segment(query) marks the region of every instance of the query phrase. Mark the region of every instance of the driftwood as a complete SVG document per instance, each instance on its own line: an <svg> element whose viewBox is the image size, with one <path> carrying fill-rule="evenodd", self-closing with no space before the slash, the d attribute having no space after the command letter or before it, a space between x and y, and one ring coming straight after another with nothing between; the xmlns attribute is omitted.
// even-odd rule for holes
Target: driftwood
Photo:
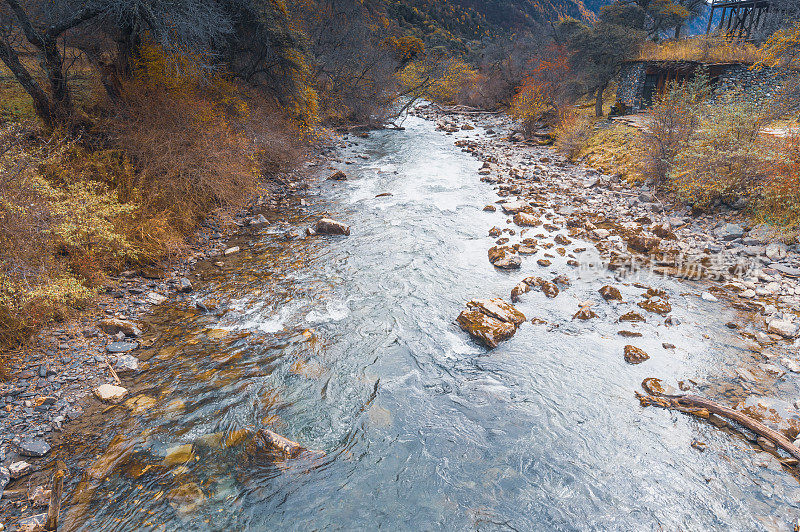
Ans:
<svg viewBox="0 0 800 532"><path fill-rule="evenodd" d="M66 472L66 467L63 461L57 461L56 470L53 476L51 490L50 498L47 515L44 527L45 531L57 531L63 491L63 483Z"/></svg>
<svg viewBox="0 0 800 532"><path fill-rule="evenodd" d="M765 438L784 450L796 459L800 461L800 449L791 442L787 437L745 414L705 398L693 395L670 395L662 392L657 379L645 379L641 385L649 394L636 393L641 405L672 409L702 417L707 419L712 414L734 421L754 433Z"/></svg>
<svg viewBox="0 0 800 532"><path fill-rule="evenodd" d="M443 114L452 114L475 115L481 115L483 114L498 115L503 113L500 111L492 111L475 108L463 105L459 105L448 107L441 106L437 104L432 104L437 110Z"/></svg>

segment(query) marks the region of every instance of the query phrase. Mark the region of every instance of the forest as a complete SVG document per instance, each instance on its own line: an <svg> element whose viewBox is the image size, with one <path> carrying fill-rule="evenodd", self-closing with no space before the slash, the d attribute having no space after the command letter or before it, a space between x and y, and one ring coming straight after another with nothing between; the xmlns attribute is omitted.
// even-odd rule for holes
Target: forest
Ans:
<svg viewBox="0 0 800 532"><path fill-rule="evenodd" d="M5 0L0 4L1 109L2 133L0 199L0 344L17 346L38 328L89 304L110 273L182 256L197 225L210 217L229 216L302 162L301 154L332 130L389 125L416 99L508 112L528 137L542 129L564 154L593 158L592 146L602 145L604 153L630 139L629 133L598 126L597 118L614 111L613 88L623 61L644 57L739 59L769 67L794 65L798 30L790 10L763 26L763 46L685 34L706 14L704 3L693 0L619 0L608 5L574 2L435 0L303 0L39 1ZM631 179L653 179L694 203L708 205L752 189L753 168L764 168L753 152L779 154L784 162L773 174L760 176L756 207L787 226L797 224L796 142L766 147L756 131L768 121L785 116L794 104L794 90L770 107L747 101L728 108L725 115L702 104L703 85L674 87L653 109L665 129L640 138L638 154L623 148L613 164L629 169ZM745 136L749 145L736 143L716 156L725 176L715 170L704 177L692 171L706 153L677 148L705 145L713 134ZM670 123L682 115L687 123Z"/></svg>

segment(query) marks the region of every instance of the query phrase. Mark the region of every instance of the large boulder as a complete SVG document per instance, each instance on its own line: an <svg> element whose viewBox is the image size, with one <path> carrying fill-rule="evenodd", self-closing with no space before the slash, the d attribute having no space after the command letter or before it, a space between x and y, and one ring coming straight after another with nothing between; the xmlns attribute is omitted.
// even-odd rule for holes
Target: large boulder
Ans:
<svg viewBox="0 0 800 532"><path fill-rule="evenodd" d="M315 229L317 233L321 234L350 235L350 227L345 224L329 218L323 218L317 221Z"/></svg>
<svg viewBox="0 0 800 532"><path fill-rule="evenodd" d="M494 317L500 320L513 325L518 326L526 321L526 317L512 305L499 298L491 299L476 299L467 303L467 307L474 310L478 310L486 314Z"/></svg>
<svg viewBox="0 0 800 532"><path fill-rule="evenodd" d="M515 254L513 248L506 246L494 246L488 250L488 254L489 260L495 267L503 269L520 269L522 261L521 257Z"/></svg>
<svg viewBox="0 0 800 532"><path fill-rule="evenodd" d="M516 333L516 328L513 324L505 322L476 310L463 310L456 320L460 327L474 338L484 343L487 347L492 348L497 347L499 343L512 337Z"/></svg>

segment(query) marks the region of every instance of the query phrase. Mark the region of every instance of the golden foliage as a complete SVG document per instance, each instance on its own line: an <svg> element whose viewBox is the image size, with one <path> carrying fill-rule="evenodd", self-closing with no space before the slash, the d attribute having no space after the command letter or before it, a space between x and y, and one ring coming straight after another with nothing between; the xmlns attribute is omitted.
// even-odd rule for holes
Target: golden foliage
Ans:
<svg viewBox="0 0 800 532"><path fill-rule="evenodd" d="M430 58L420 61L413 62L400 72L399 76L401 85L405 90L438 103L447 104L454 104L459 102L465 94L473 89L477 80L477 72L459 57L448 57L438 59Z"/></svg>
<svg viewBox="0 0 800 532"><path fill-rule="evenodd" d="M638 60L659 60L698 61L708 63L719 63L732 62L755 63L761 58L761 54L757 46L751 43L732 40L722 37L704 35L673 41L667 41L659 43L648 42L641 47Z"/></svg>

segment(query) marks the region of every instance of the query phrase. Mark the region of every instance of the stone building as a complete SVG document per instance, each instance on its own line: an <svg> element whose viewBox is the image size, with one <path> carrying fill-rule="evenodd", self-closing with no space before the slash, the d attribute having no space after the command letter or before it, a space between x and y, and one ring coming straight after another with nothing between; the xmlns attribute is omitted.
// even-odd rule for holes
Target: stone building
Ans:
<svg viewBox="0 0 800 532"><path fill-rule="evenodd" d="M651 105L655 96L663 92L672 83L681 83L691 79L702 71L706 72L716 96L731 90L739 90L744 94L769 98L789 82L798 79L797 72L783 68L768 68L752 69L750 64L742 63L707 63L696 61L637 60L625 62L618 77L617 102L618 108L627 113L640 111Z"/></svg>

